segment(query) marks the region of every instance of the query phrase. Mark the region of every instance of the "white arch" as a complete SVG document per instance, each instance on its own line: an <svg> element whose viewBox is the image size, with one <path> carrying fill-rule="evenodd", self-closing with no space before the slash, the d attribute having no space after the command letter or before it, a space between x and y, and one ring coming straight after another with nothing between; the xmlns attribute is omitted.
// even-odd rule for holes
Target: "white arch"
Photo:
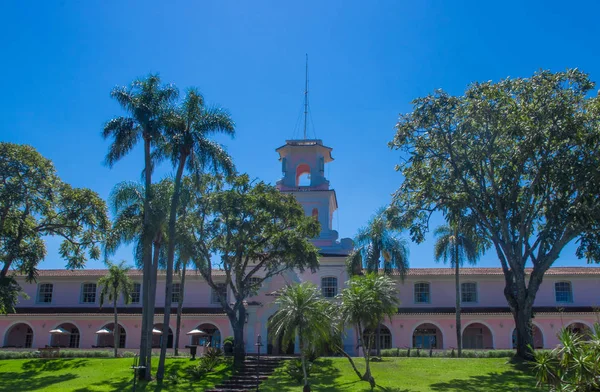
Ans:
<svg viewBox="0 0 600 392"><path fill-rule="evenodd" d="M8 334L12 329L15 326L19 324L25 324L33 331L32 342L35 337L36 334L35 334L33 326L28 322L26 321L14 321L13 323L8 326L5 330L3 338L3 345L6 345L6 341L8 336Z"/></svg>
<svg viewBox="0 0 600 392"><path fill-rule="evenodd" d="M580 323L584 325L592 331L594 327L587 322L582 320L576 319L575 320L567 321L569 322L565 323L564 328L566 328L573 324L578 323Z"/></svg>
<svg viewBox="0 0 600 392"><path fill-rule="evenodd" d="M77 323L67 320L68 321L63 321L58 323L53 329L55 329L59 327L64 324L71 324L75 326L78 329L80 337L79 345L75 348L79 348L81 342L82 332L81 333L82 330ZM51 345L52 341L52 335L50 335L48 340L48 344Z"/></svg>
<svg viewBox="0 0 600 392"><path fill-rule="evenodd" d="M391 343L391 348L395 347L394 343L395 343L394 333L393 332L393 328L384 321L383 321L379 324L387 328L390 333L391 340L390 345ZM368 328L364 328L362 332L361 330L361 340L365 330Z"/></svg>
<svg viewBox="0 0 600 392"><path fill-rule="evenodd" d="M539 330L541 334L542 342L542 348L546 348L545 343L545 332L541 325L538 323L534 321L532 321L532 325L536 326ZM513 334L515 333L516 329L516 324L512 329L510 333L509 339L509 343L508 347L514 348L513 347Z"/></svg>
<svg viewBox="0 0 600 392"><path fill-rule="evenodd" d="M461 337L463 337L464 332L466 328L470 325L477 323L481 324L487 327L490 332L492 339L492 349L495 349L496 345L495 342L495 338L494 331L491 326L487 323L483 321L475 320L471 321L470 320L467 324L462 327L461 333Z"/></svg>
<svg viewBox="0 0 600 392"><path fill-rule="evenodd" d="M118 324L125 332L126 338L125 345L123 346L127 346L128 338L130 336L128 331L126 327L120 322L118 322ZM103 323L101 328L104 328L111 323L114 324L114 321ZM96 338L96 344L98 344L98 339L99 339L101 335L97 335ZM122 349L127 347L119 347L119 349Z"/></svg>
<svg viewBox="0 0 600 392"><path fill-rule="evenodd" d="M442 336L442 340L443 344L442 346L445 346L446 342L446 337L443 328L436 322L434 321L424 320L418 322L412 327L410 336L411 346L412 346L413 339L414 333L417 328L418 327L423 324L431 324L436 326L439 330ZM441 350L445 347L440 347Z"/></svg>
<svg viewBox="0 0 600 392"><path fill-rule="evenodd" d="M222 332L218 325L218 324L211 320L207 321L200 321L199 324L195 325L194 323L194 328L198 328L200 325L205 324L210 324L212 325L218 330L221 337L221 342L223 341L224 337ZM191 346L193 337L193 335L190 335L189 338L189 343Z"/></svg>

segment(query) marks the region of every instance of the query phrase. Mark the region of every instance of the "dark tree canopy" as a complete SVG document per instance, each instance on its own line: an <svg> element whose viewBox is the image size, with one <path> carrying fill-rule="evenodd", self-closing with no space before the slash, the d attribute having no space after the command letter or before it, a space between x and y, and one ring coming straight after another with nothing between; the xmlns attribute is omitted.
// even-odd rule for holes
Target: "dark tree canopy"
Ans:
<svg viewBox="0 0 600 392"><path fill-rule="evenodd" d="M11 268L26 276L29 281L35 280L38 264L46 255L44 236L58 236L63 238L58 252L67 262L66 268L82 268L88 258L97 259L100 255L99 245L104 239L105 232L109 227L105 202L93 191L83 188L74 188L60 180L51 161L43 157L33 147L9 143L0 143L0 225L0 261L2 268L0 274L2 298L4 306L0 306L0 311L13 311L15 295L13 289L18 286L8 275Z"/></svg>
<svg viewBox="0 0 600 392"><path fill-rule="evenodd" d="M592 261L600 261L600 202L600 98L593 91L595 86L586 73L576 70L554 73L542 71L529 78L506 79L499 82L476 83L470 86L463 96L452 96L442 91L413 101L413 111L400 117L391 147L403 152L403 163L396 168L404 175L404 181L395 194L389 214L396 225L409 228L413 241L423 241L431 214L436 210L444 212L462 211L475 217L479 229L495 248L506 278L505 295L514 314L520 313L529 325L533 302L544 273L558 257L565 245L574 240L578 241L577 255ZM517 319L519 355L525 354L525 348L531 337L531 329L522 330ZM526 263L531 263L533 270L526 277L524 269Z"/></svg>

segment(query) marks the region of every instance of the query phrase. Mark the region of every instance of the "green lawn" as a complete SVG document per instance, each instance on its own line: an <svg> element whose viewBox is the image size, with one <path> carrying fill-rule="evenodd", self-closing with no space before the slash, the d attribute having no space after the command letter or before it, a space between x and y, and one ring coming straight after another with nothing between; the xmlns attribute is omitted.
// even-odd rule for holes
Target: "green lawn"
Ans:
<svg viewBox="0 0 600 392"><path fill-rule="evenodd" d="M529 374L525 365L515 365L508 363L506 358L483 359L419 358L384 358L382 362L373 363L373 374L378 385L375 391L402 392L431 391L505 391L536 392L534 378ZM73 391L77 392L92 391L114 391L131 390L132 372L130 368L133 359L91 358L46 359L0 360L0 391ZM312 381L313 391L331 391L354 392L370 390L368 383L359 381L345 358L321 358L314 363ZM176 385L167 380L161 387L154 382L142 386L138 391L203 391L229 376L229 366L222 365L206 378L200 381L190 382L185 376L185 370L192 362L187 359L167 359L167 374L177 373L181 377ZM265 392L301 391L302 387L294 382L279 368L274 375L260 389ZM361 370L364 366L363 359L357 359L357 364Z"/></svg>
<svg viewBox="0 0 600 392"><path fill-rule="evenodd" d="M383 358L382 362L372 363L372 372L378 386L374 391L403 392L430 391L445 391L454 392L463 391L540 392L535 387L535 380L525 365L514 365L507 362L507 358L452 359L448 358ZM370 391L369 384L358 379L346 358L323 358L316 361L313 367L312 391L340 391L347 392ZM301 385L295 383L279 368L277 373L264 384L260 391L271 392L302 391ZM364 369L364 360L357 359L358 369Z"/></svg>
<svg viewBox="0 0 600 392"><path fill-rule="evenodd" d="M117 359L111 358L75 358L71 359L36 359L14 360L0 360L0 391L71 391L75 392L94 391L116 391L131 390L133 377L131 366L134 359L130 358ZM167 359L167 375L177 372L180 377L177 386L166 380L161 387L155 382L140 386L137 391L203 391L219 382L230 375L229 366L221 365L212 373L202 380L191 383L185 376L185 370L192 362L188 359ZM153 364L154 370L159 358L155 358Z"/></svg>

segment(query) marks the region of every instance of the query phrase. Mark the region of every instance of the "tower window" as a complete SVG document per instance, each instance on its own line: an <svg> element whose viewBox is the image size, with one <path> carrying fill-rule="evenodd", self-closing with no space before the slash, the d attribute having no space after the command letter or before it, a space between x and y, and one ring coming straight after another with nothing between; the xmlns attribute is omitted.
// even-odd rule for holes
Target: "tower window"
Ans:
<svg viewBox="0 0 600 392"><path fill-rule="evenodd" d="M296 186L310 186L310 174L311 170L308 164L301 164L297 166L296 171Z"/></svg>
<svg viewBox="0 0 600 392"><path fill-rule="evenodd" d="M317 208L313 208L312 211L312 217L317 221L319 221L319 213Z"/></svg>

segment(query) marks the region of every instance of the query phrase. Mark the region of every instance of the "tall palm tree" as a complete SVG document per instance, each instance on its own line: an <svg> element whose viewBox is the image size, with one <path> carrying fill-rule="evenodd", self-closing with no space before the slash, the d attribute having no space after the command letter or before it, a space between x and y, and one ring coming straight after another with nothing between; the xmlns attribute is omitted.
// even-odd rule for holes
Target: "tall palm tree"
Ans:
<svg viewBox="0 0 600 392"><path fill-rule="evenodd" d="M143 222L144 232L141 247L143 266L142 322L140 348L140 365L149 370L140 372L148 381L151 377L151 367L146 364L147 354L151 344L152 316L149 309L150 297L153 288L151 279L152 239L150 232L149 204L151 197L151 176L154 163L152 159L152 147L159 141L164 124L165 115L173 101L178 97L178 89L172 85L161 85L161 81L158 75L150 75L146 78L136 80L128 87L116 87L111 91L111 95L129 115L116 117L108 121L103 130L102 134L105 139L112 139L106 159L107 166L111 167L130 152L139 141L143 139L144 163L144 217Z"/></svg>
<svg viewBox="0 0 600 392"><path fill-rule="evenodd" d="M358 371L351 358L347 356L359 378L369 382L372 389L376 386L370 370L370 353L374 339L373 333L381 324L386 316L390 318L397 313L399 301L397 297L396 285L392 279L387 276L372 273L364 276L355 276L348 282L348 286L339 295L340 303L338 313L340 325L338 330L344 330L346 326L353 326L360 336L367 330L367 336L362 342L366 368L365 374L361 375Z"/></svg>
<svg viewBox="0 0 600 392"><path fill-rule="evenodd" d="M409 268L409 252L407 242L403 239L399 237L399 232L390 226L387 220L384 209L379 209L369 222L366 227L360 229L354 240L355 244L355 250L348 256L347 263L348 271L350 275L360 275L366 266L366 273L379 273L382 266L385 275L391 275L395 269L403 280ZM376 347L377 355L381 355L380 340L380 326L377 326L377 332Z"/></svg>
<svg viewBox="0 0 600 392"><path fill-rule="evenodd" d="M205 107L202 95L196 89L189 89L181 106L171 112L165 134L165 140L158 154L162 157L168 157L176 170L174 185L174 190L171 203L168 228L169 238L175 238L176 232L177 211L179 207L182 178L185 169L194 174L199 175L207 170L229 174L234 173L234 166L231 158L222 146L210 139L211 135L218 133L234 136L234 123L229 114L222 109L212 109ZM173 271L176 245L175 241L168 242L166 273L165 308L163 326L163 333L165 337L168 333L169 329L173 282ZM157 374L157 379L162 380L164 376L164 367L166 356L167 340L163 339L161 343L161 349Z"/></svg>
<svg viewBox="0 0 600 392"><path fill-rule="evenodd" d="M144 200L144 185L134 182L121 182L115 186L109 198L109 203L114 216L112 229L106 244L106 253L112 255L121 244L134 244L135 260L138 268L144 268L143 253L144 208L146 204ZM158 266L164 264L165 254L164 244L167 240L167 227L169 206L173 190L173 183L171 179L167 178L150 186L153 197L149 205L149 234L152 240L152 259L150 277L150 284L149 297L147 301L147 308L151 315L154 315ZM151 365L151 349L147 349L145 354L146 362ZM153 316L148 318L153 325Z"/></svg>
<svg viewBox="0 0 600 392"><path fill-rule="evenodd" d="M273 330L276 338L283 337L282 341L284 346L298 339L299 343L304 382L304 392L310 391L310 387L307 370L306 355L308 350L319 347L330 339L332 318L331 317L330 303L322 297L320 290L313 284L309 282L286 286L274 303L278 304L278 309L269 321L270 326Z"/></svg>
<svg viewBox="0 0 600 392"><path fill-rule="evenodd" d="M126 261L122 261L118 264L114 264L108 261L108 273L97 281L100 288L100 307L102 307L106 298L113 304L114 312L114 326L113 330L114 348L114 353L115 359L118 355L120 330L118 322L117 302L119 295L123 294L124 302L125 304L129 304L131 299L131 295L133 288L133 284L128 275L130 268L125 265Z"/></svg>
<svg viewBox="0 0 600 392"><path fill-rule="evenodd" d="M437 228L434 233L436 237L436 241L434 247L434 255L436 262L444 261L444 265L449 262L451 267L454 268L455 274L456 317L456 330L458 350L458 358L462 355L461 297L460 274L460 266L462 266L465 260L470 264L476 264L485 247L475 234L474 231L463 224L462 227L459 219L452 219L450 225L444 225Z"/></svg>

